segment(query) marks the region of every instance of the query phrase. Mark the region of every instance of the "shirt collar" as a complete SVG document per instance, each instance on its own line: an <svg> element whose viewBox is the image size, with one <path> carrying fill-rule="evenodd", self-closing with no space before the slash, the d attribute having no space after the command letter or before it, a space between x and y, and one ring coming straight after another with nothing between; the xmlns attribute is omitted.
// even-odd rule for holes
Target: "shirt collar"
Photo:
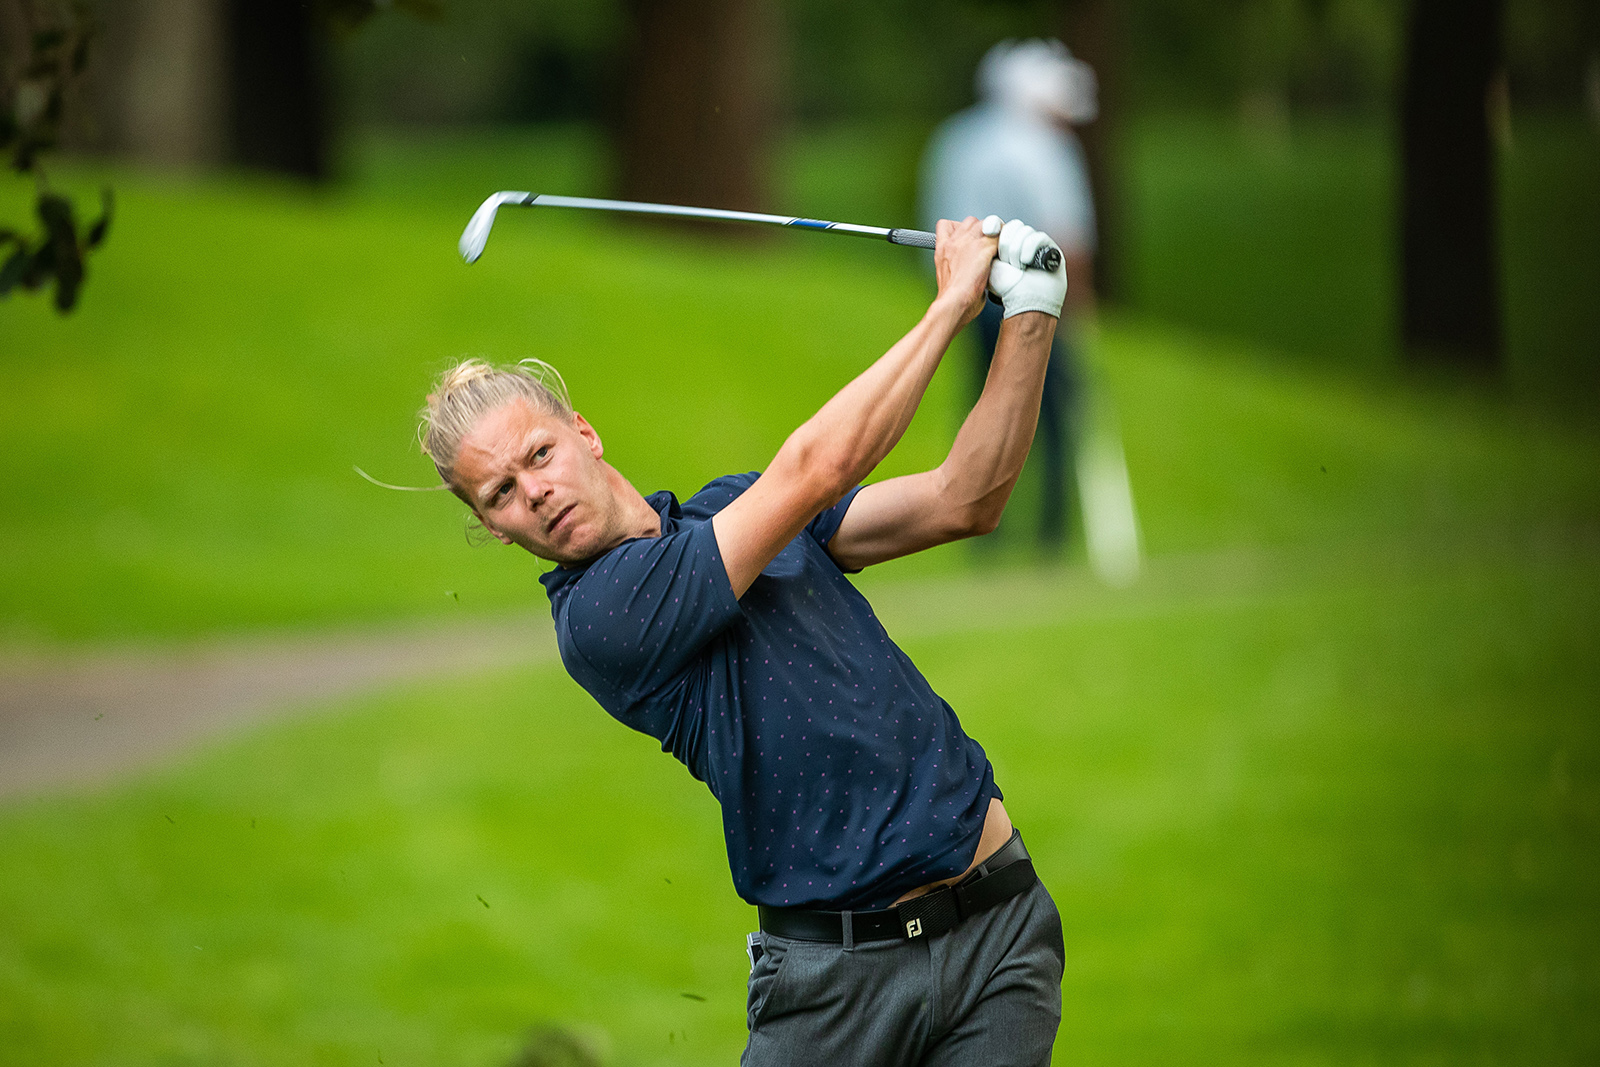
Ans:
<svg viewBox="0 0 1600 1067"><path fill-rule="evenodd" d="M574 564L558 564L542 574L539 579L551 596L584 573L587 569L610 552L614 551L639 538L629 538L607 552ZM660 516L661 537L676 531L681 522L682 510L677 498L671 491L662 490L648 495L645 500Z"/></svg>
<svg viewBox="0 0 1600 1067"><path fill-rule="evenodd" d="M646 502L657 512L661 519L661 532L663 536L670 532L674 532L682 519L682 509L675 495L670 490L662 490L645 497Z"/></svg>

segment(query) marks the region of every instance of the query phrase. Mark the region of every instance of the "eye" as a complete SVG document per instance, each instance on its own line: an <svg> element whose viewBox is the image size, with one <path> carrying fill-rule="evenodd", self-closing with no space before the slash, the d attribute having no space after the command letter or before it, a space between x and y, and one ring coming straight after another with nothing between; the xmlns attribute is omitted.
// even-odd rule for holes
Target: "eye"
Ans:
<svg viewBox="0 0 1600 1067"><path fill-rule="evenodd" d="M504 500L507 495L511 492L512 484L509 480L498 485L493 493L492 502L498 503Z"/></svg>
<svg viewBox="0 0 1600 1067"><path fill-rule="evenodd" d="M535 462L539 462L545 459L548 455L550 451L550 446L546 445L539 448L535 451L532 458Z"/></svg>

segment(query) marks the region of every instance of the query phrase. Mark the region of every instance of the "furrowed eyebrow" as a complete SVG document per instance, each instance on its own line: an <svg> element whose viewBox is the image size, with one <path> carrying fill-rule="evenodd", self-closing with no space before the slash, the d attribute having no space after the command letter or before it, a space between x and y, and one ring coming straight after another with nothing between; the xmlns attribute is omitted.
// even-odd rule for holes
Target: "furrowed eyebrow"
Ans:
<svg viewBox="0 0 1600 1067"><path fill-rule="evenodd" d="M553 446L554 440L551 434L535 429L525 436L514 462L518 463L541 448ZM509 475L499 471L494 477L483 483L474 495L480 507L486 507L492 503L496 490L507 481L511 480Z"/></svg>
<svg viewBox="0 0 1600 1067"><path fill-rule="evenodd" d="M500 475L478 490L476 496L480 507L486 507L493 503L495 494L499 487L507 481L505 475Z"/></svg>

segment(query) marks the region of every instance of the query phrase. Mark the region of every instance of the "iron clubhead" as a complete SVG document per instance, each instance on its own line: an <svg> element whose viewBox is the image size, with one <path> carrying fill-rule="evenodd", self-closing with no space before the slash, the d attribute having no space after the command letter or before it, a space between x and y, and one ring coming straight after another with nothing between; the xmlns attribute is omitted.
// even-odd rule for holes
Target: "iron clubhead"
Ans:
<svg viewBox="0 0 1600 1067"><path fill-rule="evenodd" d="M534 200L534 194L523 191L501 191L493 194L484 201L471 217L459 240L458 248L465 262L469 264L475 262L483 253L498 210L503 204L524 205Z"/></svg>

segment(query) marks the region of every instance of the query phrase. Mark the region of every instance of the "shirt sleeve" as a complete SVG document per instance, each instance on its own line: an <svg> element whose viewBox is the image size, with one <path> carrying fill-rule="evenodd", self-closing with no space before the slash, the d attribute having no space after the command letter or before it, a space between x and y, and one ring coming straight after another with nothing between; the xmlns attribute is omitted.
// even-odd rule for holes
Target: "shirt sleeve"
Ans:
<svg viewBox="0 0 1600 1067"><path fill-rule="evenodd" d="M725 507L750 487L760 476L760 472L750 472L745 474L727 476L714 480L693 496L685 506L685 511L709 518ZM837 532L853 499L862 487L858 485L848 491L833 505L823 510L806 525L805 532L825 549Z"/></svg>
<svg viewBox="0 0 1600 1067"><path fill-rule="evenodd" d="M851 489L835 504L819 513L804 529L824 550L837 533L854 498L862 488L860 484Z"/></svg>
<svg viewBox="0 0 1600 1067"><path fill-rule="evenodd" d="M564 614L569 644L608 685L632 699L642 696L669 684L710 641L743 615L738 600L734 597L710 522L698 522L668 536L631 541L593 565L571 591Z"/></svg>

